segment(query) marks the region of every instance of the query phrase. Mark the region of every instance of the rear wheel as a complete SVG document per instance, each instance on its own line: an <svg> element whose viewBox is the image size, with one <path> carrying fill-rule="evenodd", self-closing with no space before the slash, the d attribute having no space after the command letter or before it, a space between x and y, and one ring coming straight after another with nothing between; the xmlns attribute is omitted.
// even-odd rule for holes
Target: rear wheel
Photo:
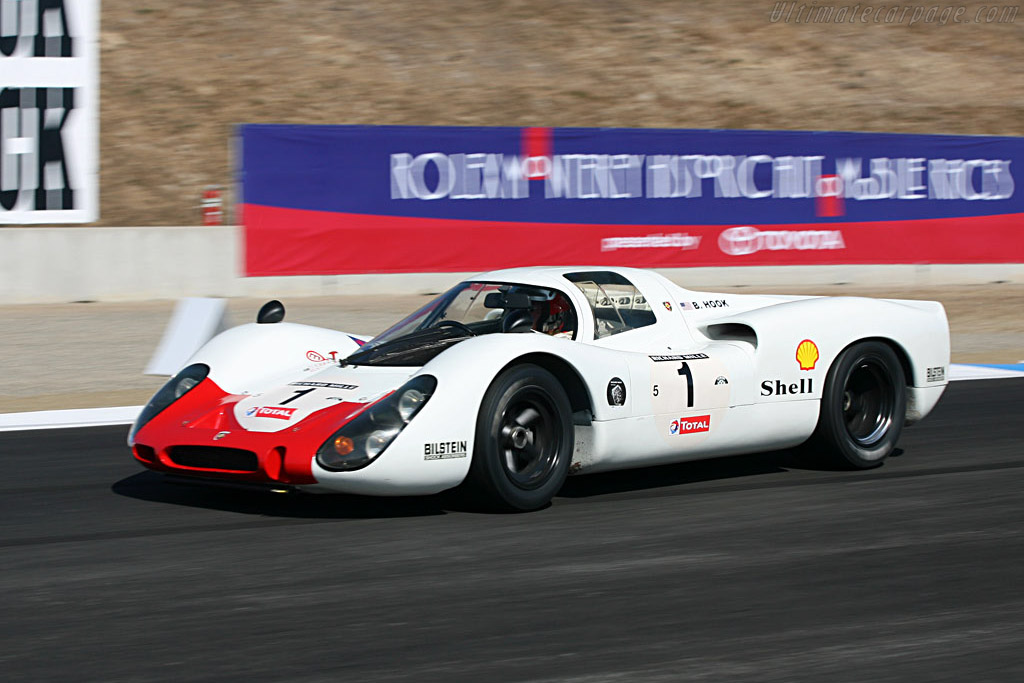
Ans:
<svg viewBox="0 0 1024 683"><path fill-rule="evenodd" d="M474 453L466 485L487 507L509 511L533 510L547 505L563 484L568 472L574 445L570 403L564 389L551 373L536 365L525 364L510 368L497 377L485 394L477 421Z"/></svg>
<svg viewBox="0 0 1024 683"><path fill-rule="evenodd" d="M818 424L810 443L816 455L833 465L848 469L865 469L877 466L893 451L903 426L906 408L905 378L901 364L893 349L881 342L868 341L857 343L844 350L828 370Z"/></svg>

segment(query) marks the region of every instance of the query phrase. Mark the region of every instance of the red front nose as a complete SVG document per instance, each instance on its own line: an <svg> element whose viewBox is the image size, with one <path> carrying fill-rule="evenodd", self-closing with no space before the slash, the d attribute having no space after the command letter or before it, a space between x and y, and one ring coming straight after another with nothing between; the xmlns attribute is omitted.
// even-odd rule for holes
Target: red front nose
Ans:
<svg viewBox="0 0 1024 683"><path fill-rule="evenodd" d="M132 454L142 464L152 470L189 476L223 479L247 483L313 484L312 461L317 449L341 426L361 411L367 404L341 403L320 410L284 430L277 432L253 432L245 430L234 417L235 405L248 396L228 394L208 378L140 428L136 435Z"/></svg>

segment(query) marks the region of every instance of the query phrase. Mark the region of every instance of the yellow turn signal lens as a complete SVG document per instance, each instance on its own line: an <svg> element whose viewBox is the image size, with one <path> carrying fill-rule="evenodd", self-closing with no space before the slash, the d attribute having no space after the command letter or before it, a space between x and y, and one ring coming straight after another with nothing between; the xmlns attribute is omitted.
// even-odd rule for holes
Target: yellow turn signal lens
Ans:
<svg viewBox="0 0 1024 683"><path fill-rule="evenodd" d="M344 456L351 454L354 449L354 444L352 439L346 436L339 436L333 441L333 446L335 450L339 455Z"/></svg>

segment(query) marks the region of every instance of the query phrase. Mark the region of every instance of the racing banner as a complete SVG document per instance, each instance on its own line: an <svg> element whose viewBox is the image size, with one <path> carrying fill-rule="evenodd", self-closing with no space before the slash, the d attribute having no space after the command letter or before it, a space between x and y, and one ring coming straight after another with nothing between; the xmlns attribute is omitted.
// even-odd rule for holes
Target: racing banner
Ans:
<svg viewBox="0 0 1024 683"><path fill-rule="evenodd" d="M0 5L0 224L79 223L98 220L99 173L98 136L99 74L99 0L1 0Z"/></svg>
<svg viewBox="0 0 1024 683"><path fill-rule="evenodd" d="M246 236L246 271L249 276L366 273L475 271L512 266L558 264L623 265L646 267L1024 262L1024 200L1015 183L1024 163L1024 138L857 133L709 130L247 125L239 127L241 214Z"/></svg>

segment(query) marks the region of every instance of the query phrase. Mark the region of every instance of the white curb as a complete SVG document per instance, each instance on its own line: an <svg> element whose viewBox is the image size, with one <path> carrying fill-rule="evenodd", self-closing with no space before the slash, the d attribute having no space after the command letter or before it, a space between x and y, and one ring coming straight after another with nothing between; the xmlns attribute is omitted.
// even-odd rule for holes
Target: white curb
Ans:
<svg viewBox="0 0 1024 683"><path fill-rule="evenodd" d="M965 365L955 364L950 366L950 381L1024 377L1024 365L1021 365L1021 370L1015 370L977 365Z"/></svg>
<svg viewBox="0 0 1024 683"><path fill-rule="evenodd" d="M132 423L144 406L116 407L40 411L0 414L0 432L39 429L48 429L124 425Z"/></svg>

